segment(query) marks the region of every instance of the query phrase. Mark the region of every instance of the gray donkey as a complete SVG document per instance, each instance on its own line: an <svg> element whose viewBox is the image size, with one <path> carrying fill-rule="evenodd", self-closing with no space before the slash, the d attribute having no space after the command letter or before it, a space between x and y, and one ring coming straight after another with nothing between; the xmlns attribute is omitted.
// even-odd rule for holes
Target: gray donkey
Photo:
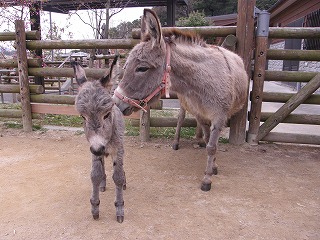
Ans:
<svg viewBox="0 0 320 240"><path fill-rule="evenodd" d="M114 94L114 100L124 115L130 115L132 111L143 110L149 102L159 98L163 89L168 92L169 89L177 94L182 103L182 107L194 115L203 130L207 153L207 165L201 187L202 191L209 191L211 187L211 176L217 173L216 152L219 135L228 118L240 110L246 102L249 79L246 73L242 59L237 54L218 46L208 46L198 35L186 34L175 29L167 31L164 36L158 17L155 12L149 9L145 9L142 19L141 28L141 42L132 49L127 60L123 77Z"/></svg>
<svg viewBox="0 0 320 240"><path fill-rule="evenodd" d="M79 92L76 98L75 104L77 110L84 119L84 129L86 137L90 145L90 150L92 154L92 163L91 178L93 189L90 201L92 206L91 211L94 219L99 219L99 191L104 192L106 188L106 178L104 162L104 156L106 157L110 154L113 161L113 180L116 186L116 197L115 204L117 221L122 223L124 219L124 208L123 191L126 187L126 182L125 173L123 167L123 158L124 154L123 139L125 127L122 113L113 102L110 91L112 86L110 83L112 69L118 59L115 57L109 72L99 80L88 81L86 77L84 69L80 65L75 62L72 63L76 80L79 85Z"/></svg>

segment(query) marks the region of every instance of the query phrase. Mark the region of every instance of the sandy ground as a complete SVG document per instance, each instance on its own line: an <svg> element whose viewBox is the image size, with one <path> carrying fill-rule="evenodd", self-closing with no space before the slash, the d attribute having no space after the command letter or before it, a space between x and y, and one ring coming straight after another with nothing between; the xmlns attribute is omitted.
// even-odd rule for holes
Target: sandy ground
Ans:
<svg viewBox="0 0 320 240"><path fill-rule="evenodd" d="M125 167L127 179L127 189L125 193L125 221L121 224L115 221L114 187L111 177L111 161L107 161L107 191L101 194L100 219L96 221L92 219L89 200L91 192L90 171L91 165L88 145L83 134L79 135L69 131L50 131L43 133L26 134L18 130L0 129L0 239L185 239L320 239L320 147L314 147L271 144L262 144L258 146L243 145L238 147L227 144L220 144L217 159L220 175L214 176L211 192L202 192L199 187L205 168L206 154L204 149L194 149L190 141L182 140L180 151L175 151L170 148L171 140L154 139L149 143L141 144L138 137L125 137Z"/></svg>

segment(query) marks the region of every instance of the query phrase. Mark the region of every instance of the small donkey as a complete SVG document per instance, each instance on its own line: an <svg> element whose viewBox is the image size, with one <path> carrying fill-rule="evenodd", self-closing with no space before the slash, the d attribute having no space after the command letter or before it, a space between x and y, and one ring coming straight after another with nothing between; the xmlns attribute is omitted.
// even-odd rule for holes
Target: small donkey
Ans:
<svg viewBox="0 0 320 240"><path fill-rule="evenodd" d="M90 201L92 206L91 211L94 219L99 219L99 191L104 192L106 188L106 178L104 162L104 156L111 155L113 162L113 180L116 186L116 198L115 202L117 222L122 223L124 219L124 208L123 191L126 187L126 182L125 173L123 167L123 156L124 154L123 139L125 127L122 113L113 102L110 91L112 85L110 83L112 70L117 60L115 57L109 72L99 80L88 81L86 77L84 69L78 63L74 62L72 64L74 71L76 80L79 86L79 92L75 100L76 110L80 113L84 120L84 129L86 137L90 145L90 150L92 154L92 163L91 178L93 189Z"/></svg>

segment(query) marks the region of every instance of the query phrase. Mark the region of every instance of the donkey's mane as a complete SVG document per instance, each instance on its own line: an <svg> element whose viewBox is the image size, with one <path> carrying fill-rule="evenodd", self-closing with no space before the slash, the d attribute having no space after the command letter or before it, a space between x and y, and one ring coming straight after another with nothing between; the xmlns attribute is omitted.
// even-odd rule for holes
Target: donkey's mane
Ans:
<svg viewBox="0 0 320 240"><path fill-rule="evenodd" d="M207 47L205 40L196 33L192 31L183 31L176 28L172 28L170 29L163 29L162 33L164 38L166 42L173 43L181 43L193 45L193 44L202 46L203 47ZM151 39L151 35L147 35L143 37L142 41L148 41Z"/></svg>
<svg viewBox="0 0 320 240"><path fill-rule="evenodd" d="M207 45L204 39L202 38L196 33L192 31L182 31L178 29L174 28L171 29L163 31L163 35L166 40L167 41L177 43L185 43L193 45L194 44L199 45L205 47L207 47Z"/></svg>

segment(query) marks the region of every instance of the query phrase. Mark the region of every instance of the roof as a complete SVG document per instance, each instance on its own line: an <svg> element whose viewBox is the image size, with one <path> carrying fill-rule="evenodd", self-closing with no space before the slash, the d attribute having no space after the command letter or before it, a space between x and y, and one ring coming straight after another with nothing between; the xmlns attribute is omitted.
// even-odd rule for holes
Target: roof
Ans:
<svg viewBox="0 0 320 240"><path fill-rule="evenodd" d="M43 10L46 11L62 13L67 13L72 10L77 10L100 9L104 9L106 4L107 0L48 0L46 1L42 1L41 4ZM163 6L167 6L169 1L167 0L110 0L110 8L138 7L144 7ZM2 4L11 6L20 5L16 3L19 1L9 0L2 0L2 3L0 3L0 8ZM176 5L186 5L186 0L176 0Z"/></svg>
<svg viewBox="0 0 320 240"><path fill-rule="evenodd" d="M306 16L311 13L319 9L320 9L320 1L318 0L310 0L306 1L296 0L278 0L268 11L270 14L270 26L286 26L291 23L301 18Z"/></svg>
<svg viewBox="0 0 320 240"><path fill-rule="evenodd" d="M235 13L231 14L221 15L216 16L206 17L206 20L207 18L210 22L212 20L216 26L231 26L236 25L237 21L237 14Z"/></svg>

